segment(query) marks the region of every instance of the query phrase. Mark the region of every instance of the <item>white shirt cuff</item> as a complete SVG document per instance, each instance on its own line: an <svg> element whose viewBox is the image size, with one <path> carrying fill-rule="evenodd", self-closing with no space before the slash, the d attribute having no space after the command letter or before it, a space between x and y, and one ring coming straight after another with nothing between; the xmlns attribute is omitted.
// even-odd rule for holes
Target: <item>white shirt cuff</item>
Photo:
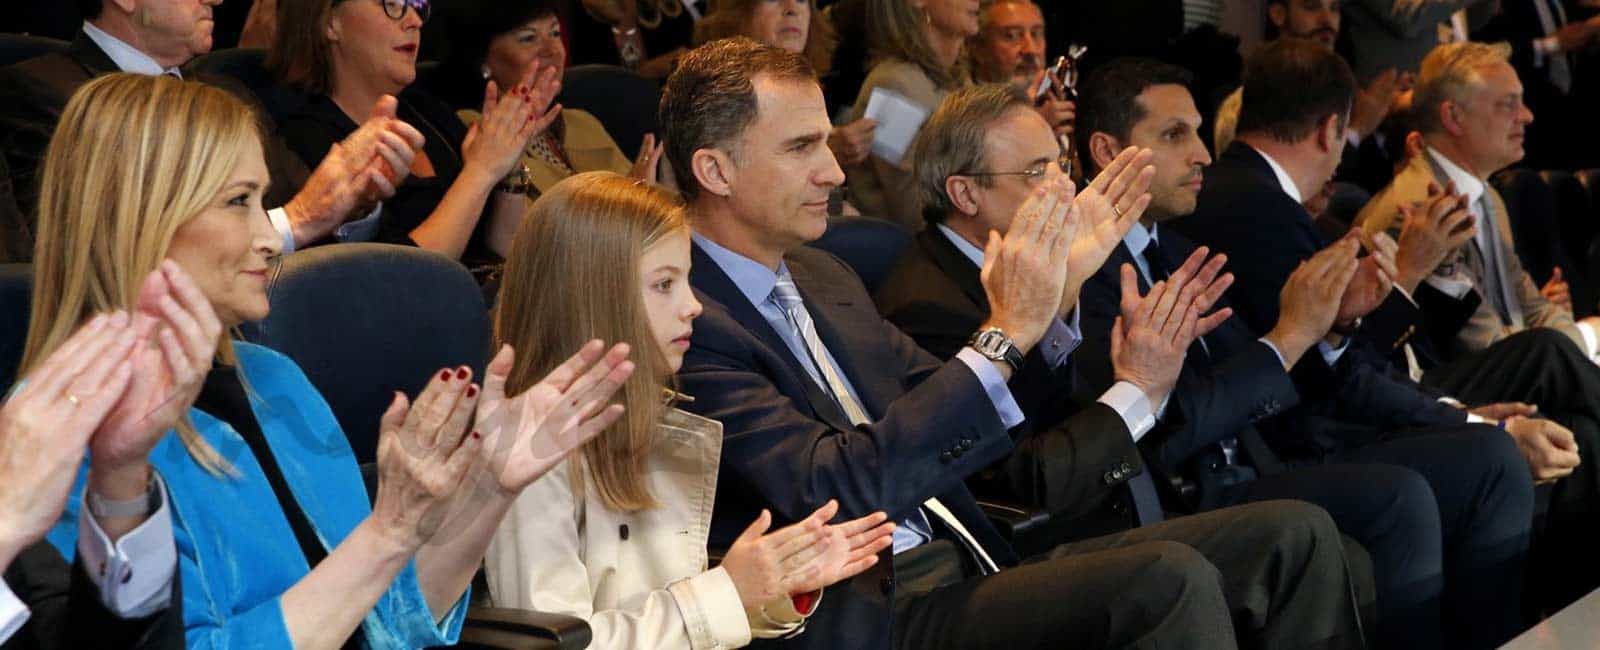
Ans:
<svg viewBox="0 0 1600 650"><path fill-rule="evenodd" d="M1583 339L1587 356L1594 358L1597 353L1597 343L1600 343L1597 337L1595 330L1591 323L1579 321L1575 324Z"/></svg>
<svg viewBox="0 0 1600 650"><path fill-rule="evenodd" d="M102 603L120 618L142 618L169 606L177 559L170 511L165 485L158 473L152 479L160 498L157 507L142 524L113 543L86 507L80 511L77 549L82 557L85 568L98 587Z"/></svg>
<svg viewBox="0 0 1600 650"><path fill-rule="evenodd" d="M1324 341L1318 343L1317 348L1325 363L1330 367L1334 367L1342 356L1349 346L1351 337L1345 336L1339 347L1336 348Z"/></svg>
<svg viewBox="0 0 1600 650"><path fill-rule="evenodd" d="M6 641L22 628L31 615L30 610L14 593L8 585L0 580L0 642Z"/></svg>
<svg viewBox="0 0 1600 650"><path fill-rule="evenodd" d="M996 409L1005 429L1010 429L1022 423L1025 417L1000 372L989 359L969 346L960 350L956 356L973 371L983 386L987 395Z"/></svg>
<svg viewBox="0 0 1600 650"><path fill-rule="evenodd" d="M1561 53L1561 46L1559 38L1555 35L1551 35L1534 40L1532 49L1535 55L1534 65L1542 67L1544 58L1550 55Z"/></svg>
<svg viewBox="0 0 1600 650"><path fill-rule="evenodd" d="M296 250L291 223L284 208L280 207L268 211L267 213L270 221L275 230L279 232L282 239L282 246L281 255L288 255Z"/></svg>
<svg viewBox="0 0 1600 650"><path fill-rule="evenodd" d="M1127 381L1118 381L1099 398L1098 402L1112 408L1124 422L1131 434L1133 440L1137 442L1154 427L1156 420L1148 398L1143 391Z"/></svg>
<svg viewBox="0 0 1600 650"><path fill-rule="evenodd" d="M1289 368L1283 355L1279 349L1271 342L1266 338L1264 337L1257 340L1270 349L1278 359L1280 365L1287 371Z"/></svg>
<svg viewBox="0 0 1600 650"><path fill-rule="evenodd" d="M1458 300L1466 296L1474 288L1471 281L1459 279L1442 277L1437 275L1432 275L1425 279L1427 283L1448 296Z"/></svg>
<svg viewBox="0 0 1600 650"><path fill-rule="evenodd" d="M1407 300L1412 306L1418 306L1415 299L1410 292L1396 284L1392 288L1397 293Z"/></svg>
<svg viewBox="0 0 1600 650"><path fill-rule="evenodd" d="M1455 398L1448 396L1438 397L1437 402L1460 409L1466 412L1466 422L1478 424L1498 424L1496 422L1475 414L1468 410L1465 404Z"/></svg>

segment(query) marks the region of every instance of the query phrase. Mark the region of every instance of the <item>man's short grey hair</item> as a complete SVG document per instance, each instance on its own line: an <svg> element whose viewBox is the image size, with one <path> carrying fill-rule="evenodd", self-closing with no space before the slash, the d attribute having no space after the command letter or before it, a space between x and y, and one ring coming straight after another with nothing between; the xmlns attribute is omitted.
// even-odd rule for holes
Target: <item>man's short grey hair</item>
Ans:
<svg viewBox="0 0 1600 650"><path fill-rule="evenodd" d="M1001 4L1021 4L1032 5L1038 8L1038 3L1033 0L981 0L979 16L980 22L980 29L976 38L988 38L990 25L989 10L993 6Z"/></svg>
<svg viewBox="0 0 1600 650"><path fill-rule="evenodd" d="M1031 109L1030 104L1020 92L1009 84L984 84L957 91L948 95L923 125L908 153L922 200L924 218L930 225L943 222L955 209L945 189L945 180L954 175L987 172L985 153L986 136L992 125L1014 109ZM978 182L986 187L991 179L987 177L977 177Z"/></svg>
<svg viewBox="0 0 1600 650"><path fill-rule="evenodd" d="M1418 128L1425 133L1438 133L1443 127L1439 109L1445 101L1460 103L1466 102L1482 83L1482 68L1509 62L1511 47L1506 43L1489 44L1474 42L1461 42L1437 46L1424 58L1415 86L1412 105Z"/></svg>

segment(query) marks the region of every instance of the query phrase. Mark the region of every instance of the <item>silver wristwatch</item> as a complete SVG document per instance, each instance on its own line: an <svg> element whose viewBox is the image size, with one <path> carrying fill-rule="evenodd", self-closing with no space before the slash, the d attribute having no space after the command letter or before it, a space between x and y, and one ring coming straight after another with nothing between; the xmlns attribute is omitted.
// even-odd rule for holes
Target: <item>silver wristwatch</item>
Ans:
<svg viewBox="0 0 1600 650"><path fill-rule="evenodd" d="M146 494L135 498L121 501L103 499L91 489L86 489L85 503L91 515L98 519L143 517L156 510L160 503L159 486L152 471L148 480Z"/></svg>
<svg viewBox="0 0 1600 650"><path fill-rule="evenodd" d="M981 330L974 334L968 342L969 346L985 357L992 361L1003 362L1009 365L1013 371L1020 371L1025 358L1007 334L999 328L991 327Z"/></svg>

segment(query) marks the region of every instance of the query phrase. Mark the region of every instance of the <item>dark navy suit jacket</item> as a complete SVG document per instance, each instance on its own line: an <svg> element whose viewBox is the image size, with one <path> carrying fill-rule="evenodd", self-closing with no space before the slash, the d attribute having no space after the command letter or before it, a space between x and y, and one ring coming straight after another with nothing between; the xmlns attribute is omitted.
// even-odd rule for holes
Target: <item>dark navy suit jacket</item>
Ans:
<svg viewBox="0 0 1600 650"><path fill-rule="evenodd" d="M958 359L942 364L879 315L860 280L844 263L826 252L801 247L784 258L823 342L855 389L873 422L855 427L830 397L815 384L775 331L719 266L696 245L690 281L704 306L678 378L683 391L695 399L683 408L723 423L724 443L710 544L726 546L766 507L774 512L774 528L804 517L831 498L839 500L841 521L882 510L899 522L929 497L937 497L1000 565L1016 564L1016 554L983 514L963 480L1011 452L1014 443L974 372ZM846 583L830 587L802 636L777 643L806 648L888 648L892 637L893 562L887 551L874 568Z"/></svg>

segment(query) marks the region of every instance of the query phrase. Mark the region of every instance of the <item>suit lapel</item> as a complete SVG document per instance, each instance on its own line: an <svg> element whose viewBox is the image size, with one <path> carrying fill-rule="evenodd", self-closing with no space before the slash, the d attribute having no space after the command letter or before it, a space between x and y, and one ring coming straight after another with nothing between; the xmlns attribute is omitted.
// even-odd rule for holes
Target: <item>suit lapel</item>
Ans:
<svg viewBox="0 0 1600 650"><path fill-rule="evenodd" d="M83 67L91 77L95 77L121 71L115 62L80 29L67 49L68 56Z"/></svg>
<svg viewBox="0 0 1600 650"><path fill-rule="evenodd" d="M791 375L785 379L802 387L805 406L816 416L838 429L853 428L845 414L810 376L782 338L718 265L697 245L693 245L692 252L691 283L707 297L724 307L732 318L783 360ZM807 295L805 287L796 277L797 286L801 289L803 297ZM798 402L797 396L788 395ZM814 312L813 319L818 320Z"/></svg>
<svg viewBox="0 0 1600 650"><path fill-rule="evenodd" d="M879 395L898 395L898 390L887 391L876 382L893 374L868 370L888 367L879 361L878 346L852 344L852 334L869 330L870 325L853 321L857 309L854 298L836 290L836 283L826 281L803 261L791 255L785 259L791 275L811 316L819 337L856 393L869 417L876 418L881 415ZM849 429L855 427L839 406L806 376L807 392L821 397L812 401L825 407L816 409L818 414L836 428ZM877 316L875 309L870 314Z"/></svg>
<svg viewBox="0 0 1600 650"><path fill-rule="evenodd" d="M986 313L990 310L985 291L981 283L980 269L936 228L927 228L917 235L917 243L925 252L933 263L943 271L961 290L964 295Z"/></svg>

